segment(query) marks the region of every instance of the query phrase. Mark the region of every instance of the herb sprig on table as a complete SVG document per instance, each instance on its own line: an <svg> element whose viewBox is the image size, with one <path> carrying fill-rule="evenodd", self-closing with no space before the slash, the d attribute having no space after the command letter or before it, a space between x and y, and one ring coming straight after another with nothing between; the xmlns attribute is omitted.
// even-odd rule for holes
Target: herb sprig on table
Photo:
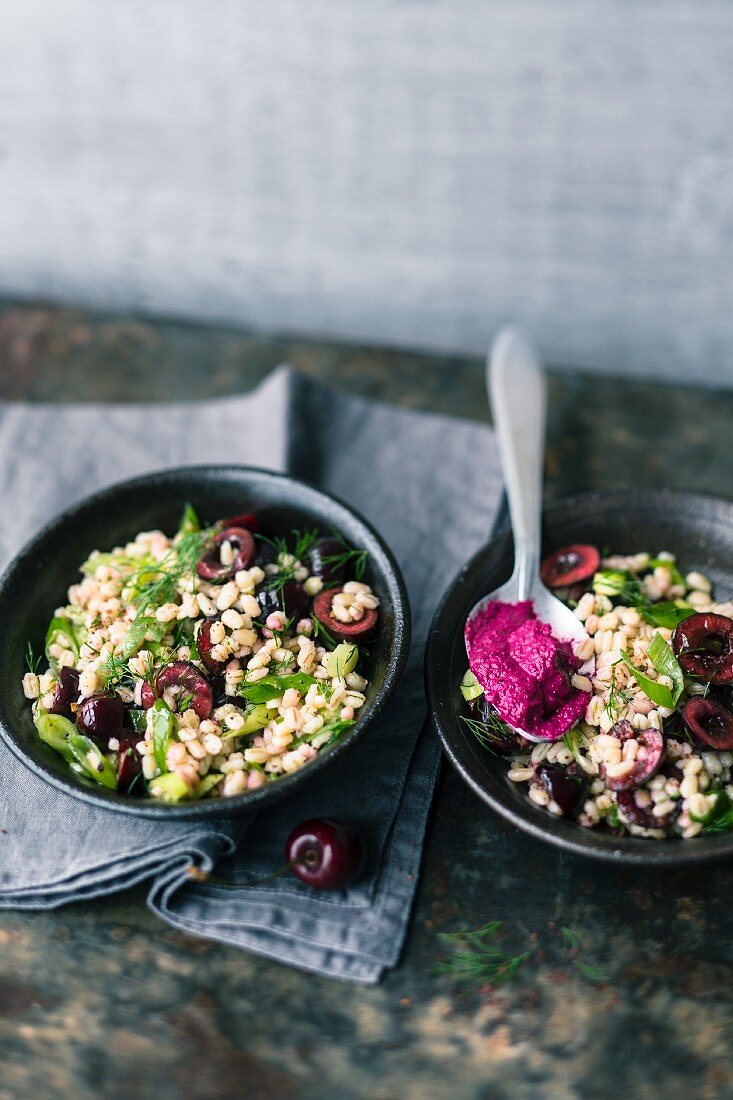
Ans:
<svg viewBox="0 0 733 1100"><path fill-rule="evenodd" d="M523 949L513 954L503 949L497 942L503 935L504 922L496 919L472 931L466 929L452 933L438 933L438 937L448 949L448 953L441 958L435 966L435 973L446 978L453 984L478 990L483 986L501 986L515 979L527 962L536 954L538 958L555 957L558 962L567 962L568 958L584 978L594 984L610 982L610 975L601 967L586 961L582 956L585 951L585 944L581 934L568 927L560 926L559 933L553 922L549 924L543 936L528 934L529 944Z"/></svg>
<svg viewBox="0 0 733 1100"><path fill-rule="evenodd" d="M511 980L526 961L530 958L531 950L527 950L514 955L509 955L499 948L495 942L502 928L503 921L492 921L473 931L465 930L453 933L438 933L440 939L452 948L451 952L436 964L436 972L445 975L456 982L479 986L484 984L501 985Z"/></svg>

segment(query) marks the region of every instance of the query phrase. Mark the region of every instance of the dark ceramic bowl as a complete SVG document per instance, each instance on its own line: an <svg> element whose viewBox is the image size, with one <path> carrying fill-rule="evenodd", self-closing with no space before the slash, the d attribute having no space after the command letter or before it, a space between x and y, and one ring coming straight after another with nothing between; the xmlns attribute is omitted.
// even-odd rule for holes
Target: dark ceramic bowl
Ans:
<svg viewBox="0 0 733 1100"><path fill-rule="evenodd" d="M513 554L511 534L506 530L481 550L462 568L443 598L432 622L426 653L426 681L430 707L446 753L464 780L489 806L518 827L565 850L618 863L645 865L674 865L706 861L733 855L733 833L660 841L634 837L616 837L607 832L582 828L570 820L554 817L530 802L523 787L506 779L507 761L482 749L458 717L466 712L459 686L467 665L463 631L468 613L478 599L505 582L510 576ZM733 595L733 503L709 497L666 491L623 492L602 494L590 493L556 503L544 512L543 555L571 543L588 542L614 553L667 550L676 554L684 572L698 569L710 577L722 599Z"/></svg>
<svg viewBox="0 0 733 1100"><path fill-rule="evenodd" d="M18 555L0 581L0 664L2 688L0 695L0 732L12 751L35 773L69 795L115 810L141 816L184 819L210 817L261 807L284 797L312 780L360 740L396 689L404 669L410 642L410 612L403 579L391 552L374 529L345 504L290 477L252 468L232 466L199 466L159 472L114 485L73 506L42 530ZM66 588L79 577L79 565L94 548L107 548L126 542L144 529L176 530L184 502L190 501L209 523L222 516L256 510L264 525L276 534L288 535L293 528L335 528L354 546L369 551L365 579L380 597L380 628L366 659L367 701L354 728L332 748L326 748L300 770L258 789L227 799L212 799L172 804L120 794L80 780L68 768L60 756L38 739L21 687L27 643L42 653L45 631L55 607L67 603Z"/></svg>

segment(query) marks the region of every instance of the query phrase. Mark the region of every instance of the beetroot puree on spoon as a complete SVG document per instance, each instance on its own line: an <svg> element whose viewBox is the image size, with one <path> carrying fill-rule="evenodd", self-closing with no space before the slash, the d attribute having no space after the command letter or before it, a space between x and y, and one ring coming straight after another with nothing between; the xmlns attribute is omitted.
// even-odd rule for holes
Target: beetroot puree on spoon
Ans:
<svg viewBox="0 0 733 1100"><path fill-rule="evenodd" d="M556 741L584 716L591 694L574 687L571 679L582 663L574 654L570 643L555 638L550 625L537 619L531 599L515 603L491 601L468 620L465 630L466 646L471 670L503 721L539 740Z"/></svg>

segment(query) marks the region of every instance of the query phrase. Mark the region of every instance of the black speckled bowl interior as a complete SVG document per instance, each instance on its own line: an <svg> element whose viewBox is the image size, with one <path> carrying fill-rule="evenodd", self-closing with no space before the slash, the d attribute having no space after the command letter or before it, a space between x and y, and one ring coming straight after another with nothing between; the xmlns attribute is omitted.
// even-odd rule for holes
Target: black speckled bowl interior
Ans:
<svg viewBox="0 0 733 1100"><path fill-rule="evenodd" d="M62 791L113 810L150 817L192 819L259 808L286 795L312 780L363 736L398 685L407 657L410 639L410 613L403 579L391 552L374 529L345 504L290 477L248 467L201 466L164 471L114 485L73 506L40 532L20 553L0 580L0 732L12 751L37 774ZM80 780L68 768L60 756L38 739L21 686L27 642L42 653L45 630L55 608L67 602L66 588L79 577L79 566L94 548L105 549L131 540L139 531L157 528L174 533L185 501L191 501L204 520L210 523L223 516L256 510L266 528L285 536L293 529L320 528L327 534L334 527L354 546L369 551L365 579L381 598L380 628L366 658L367 700L356 725L339 743L323 751L301 769L266 786L229 799L211 799L173 804L123 795Z"/></svg>
<svg viewBox="0 0 733 1100"><path fill-rule="evenodd" d="M458 717L465 711L459 685L467 666L463 632L466 617L477 600L509 579L513 557L511 534L507 530L482 549L463 567L444 596L433 619L426 652L426 679L429 702L446 754L466 782L488 805L522 830L567 850L618 863L648 865L680 865L733 855L733 833L660 841L643 838L614 836L607 832L582 828L567 819L558 819L530 803L523 785L512 784L506 777L507 761L482 749ZM570 543L589 542L610 553L668 550L676 554L683 571L700 570L713 580L716 594L724 599L733 595L733 503L710 497L666 491L621 492L601 494L589 493L560 502L545 510L543 532L543 555Z"/></svg>

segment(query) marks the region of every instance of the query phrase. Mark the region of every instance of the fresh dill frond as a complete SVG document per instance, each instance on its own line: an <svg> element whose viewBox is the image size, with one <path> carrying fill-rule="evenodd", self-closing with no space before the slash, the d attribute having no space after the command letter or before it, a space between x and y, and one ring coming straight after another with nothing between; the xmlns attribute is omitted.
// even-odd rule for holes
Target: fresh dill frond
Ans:
<svg viewBox="0 0 733 1100"><path fill-rule="evenodd" d="M351 566L353 570L355 579L360 582L364 574L368 558L368 551L345 547L344 551L339 554L330 555L323 557L323 564L331 566L337 569Z"/></svg>
<svg viewBox="0 0 733 1100"><path fill-rule="evenodd" d="M503 921L491 921L475 931L466 930L454 933L439 933L439 938L452 948L450 953L436 964L435 971L456 983L479 987L486 984L497 985L505 984L513 979L521 967L532 955L531 949L513 955L507 954L494 942L501 930Z"/></svg>
<svg viewBox="0 0 733 1100"><path fill-rule="evenodd" d="M104 684L105 688L129 687L133 686L135 679L130 669L128 660L123 659L112 653L106 659L99 669L104 679Z"/></svg>
<svg viewBox="0 0 733 1100"><path fill-rule="evenodd" d="M600 967L591 965L579 960L576 965L585 978L593 983L601 984L610 981L610 975Z"/></svg>
<svg viewBox="0 0 733 1100"><path fill-rule="evenodd" d="M42 655L35 656L32 645L29 640L26 649L26 663L28 671L36 676L42 660Z"/></svg>
<svg viewBox="0 0 733 1100"><path fill-rule="evenodd" d="M603 708L612 722L616 722L623 707L625 705L633 699L634 694L633 690L626 688L620 688L616 682L615 669L618 664L622 663L621 658L611 666L611 674L612 678L609 690L608 698Z"/></svg>
<svg viewBox="0 0 733 1100"><path fill-rule="evenodd" d="M570 949L581 950L583 949L583 942L581 937L578 933L566 926L562 926L560 930L564 946Z"/></svg>
<svg viewBox="0 0 733 1100"><path fill-rule="evenodd" d="M495 712L490 711L486 721L480 721L466 715L460 714L460 719L466 726L469 731L484 748L493 753L497 753L497 748L503 744L507 736L512 736L512 732L501 720Z"/></svg>
<svg viewBox="0 0 733 1100"><path fill-rule="evenodd" d="M201 531L194 531L183 534L162 559L154 565L146 564L133 572L127 581L133 588L132 601L136 607L138 617L144 614L147 610L175 600L180 582L183 578L194 574L199 560L214 536L216 529L208 528Z"/></svg>
<svg viewBox="0 0 733 1100"><path fill-rule="evenodd" d="M609 981L610 977L601 967L587 963L580 957L585 948L584 940L579 933L567 927L560 927L564 947L572 953L575 966L586 979L594 983L604 983Z"/></svg>
<svg viewBox="0 0 733 1100"><path fill-rule="evenodd" d="M325 648L331 651L336 648L337 642L333 636L314 614L311 617L314 637L318 639Z"/></svg>

